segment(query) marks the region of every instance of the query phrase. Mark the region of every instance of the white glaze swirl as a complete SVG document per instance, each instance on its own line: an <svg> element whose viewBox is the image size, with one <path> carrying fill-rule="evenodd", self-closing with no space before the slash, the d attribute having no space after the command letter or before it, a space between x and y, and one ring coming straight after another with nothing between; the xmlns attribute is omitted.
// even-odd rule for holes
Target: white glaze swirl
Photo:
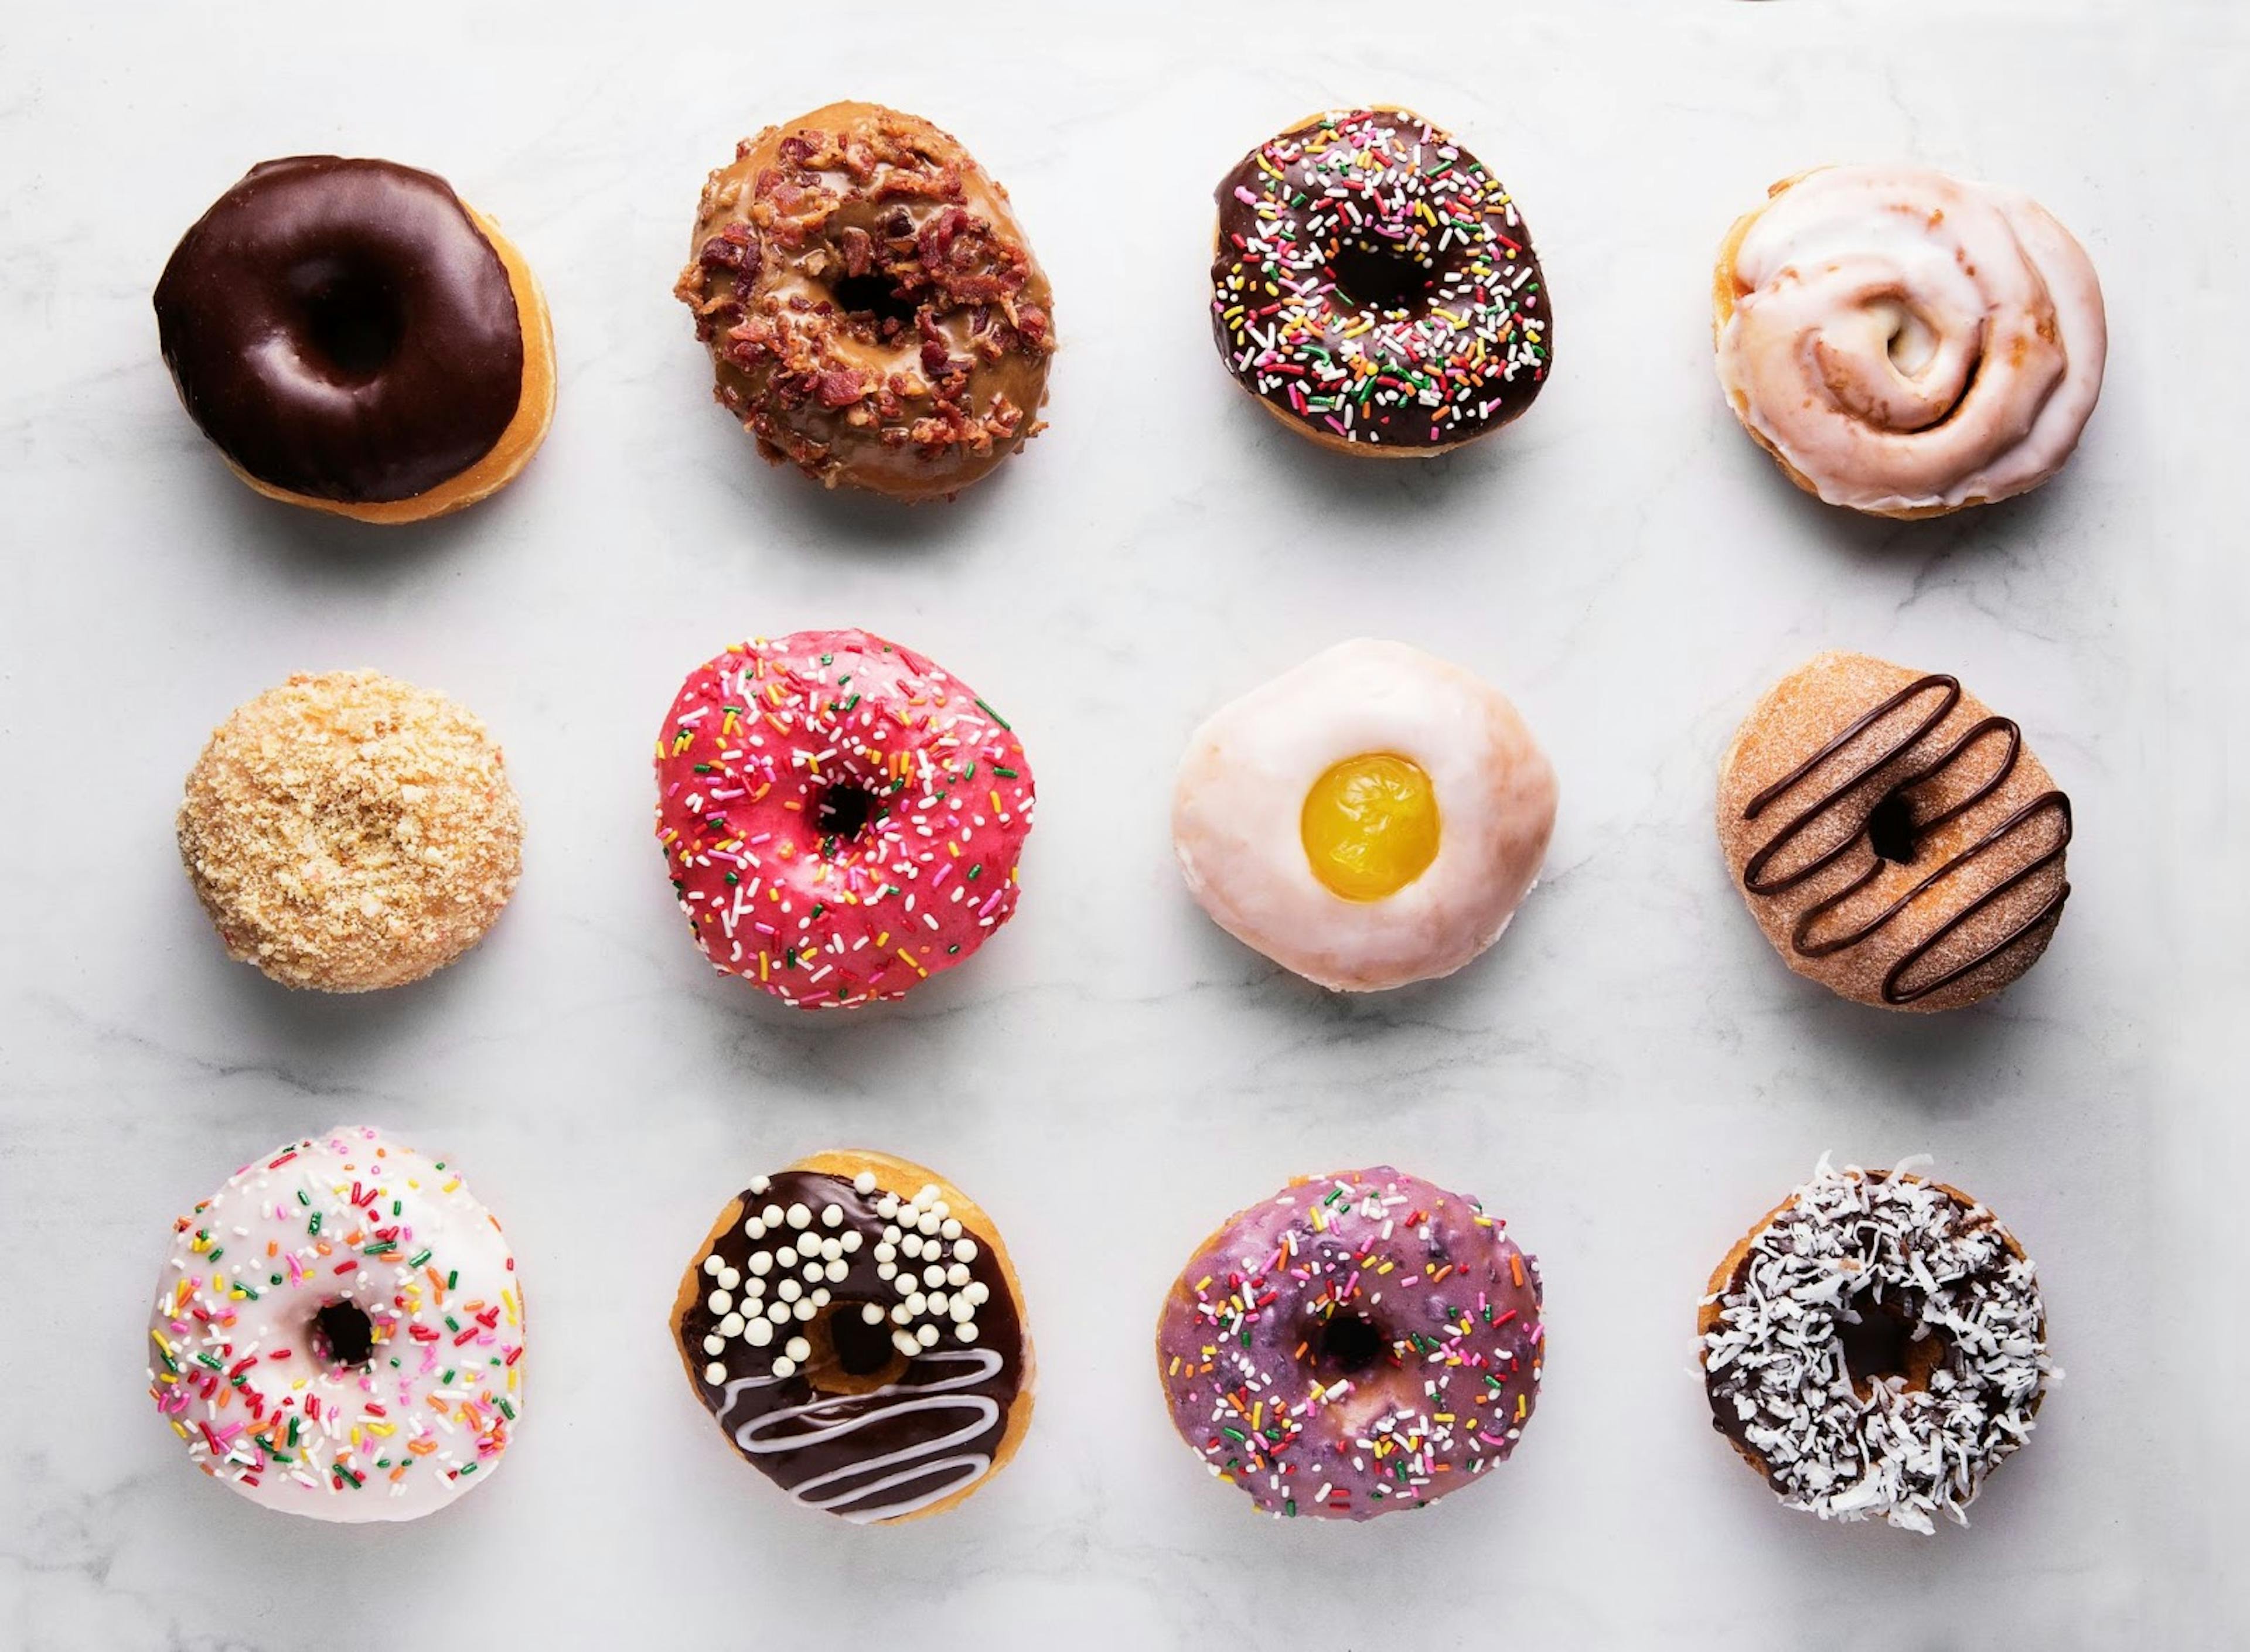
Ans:
<svg viewBox="0 0 2250 1652"><path fill-rule="evenodd" d="M1821 169L1785 185L1736 232L1721 270L1717 365L1722 385L1743 425L1825 501L1870 513L1916 516L2007 498L2046 481L2072 453L2099 395L2106 355L2106 323L2099 281L2081 245L2030 197L1912 166L1842 166Z"/></svg>

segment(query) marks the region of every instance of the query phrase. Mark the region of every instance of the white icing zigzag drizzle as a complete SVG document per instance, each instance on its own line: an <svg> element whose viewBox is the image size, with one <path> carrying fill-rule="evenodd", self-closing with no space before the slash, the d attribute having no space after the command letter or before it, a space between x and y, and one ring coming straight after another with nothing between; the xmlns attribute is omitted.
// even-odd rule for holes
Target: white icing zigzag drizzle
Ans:
<svg viewBox="0 0 2250 1652"><path fill-rule="evenodd" d="M971 1452L925 1462L985 1433L1000 1416L999 1404L987 1396L957 1393L990 1379L1004 1362L993 1349L974 1349L924 1353L917 1364L970 1365L975 1370L927 1385L890 1384L866 1394L831 1396L755 1417L734 1432L735 1445L748 1455L781 1456L842 1437L880 1422L919 1411L966 1411L975 1421L949 1433L865 1462L850 1463L790 1488L794 1500L860 1525L891 1519L924 1509L972 1485L991 1470L990 1456ZM894 1504L849 1511L843 1508L897 1485L917 1483L949 1471L956 1475L935 1488ZM717 1414L722 1428L739 1395L785 1380L768 1375L736 1379L725 1385L726 1400ZM807 1430L776 1439L772 1431L801 1420L811 1425ZM848 1484L825 1497L814 1495L839 1482L858 1482L880 1475L871 1482Z"/></svg>

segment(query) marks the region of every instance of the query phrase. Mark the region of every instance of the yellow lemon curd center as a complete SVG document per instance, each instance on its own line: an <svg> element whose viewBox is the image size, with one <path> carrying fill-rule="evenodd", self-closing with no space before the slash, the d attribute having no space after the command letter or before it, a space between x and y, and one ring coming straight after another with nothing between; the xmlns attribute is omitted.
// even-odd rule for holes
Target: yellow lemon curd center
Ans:
<svg viewBox="0 0 2250 1652"><path fill-rule="evenodd" d="M1349 900L1374 901L1393 895L1423 875L1439 853L1440 822L1433 786L1426 772L1411 760L1391 753L1358 754L1336 763L1322 774L1307 795L1300 819L1303 845L1315 877L1334 893Z"/></svg>

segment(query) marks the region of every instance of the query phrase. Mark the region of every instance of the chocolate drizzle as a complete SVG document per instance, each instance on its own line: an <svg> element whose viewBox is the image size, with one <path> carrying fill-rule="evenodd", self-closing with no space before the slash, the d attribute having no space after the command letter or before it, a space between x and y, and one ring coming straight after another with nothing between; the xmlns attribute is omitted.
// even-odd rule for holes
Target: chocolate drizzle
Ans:
<svg viewBox="0 0 2250 1652"><path fill-rule="evenodd" d="M1754 821L1870 730L1935 692L1936 704L1912 727L1788 818L1744 864L1741 882L1751 896L1779 895L1822 874L1855 850L1865 849L1868 864L1846 883L1805 908L1791 932L1791 945L1802 957L1829 957L1868 940L1905 912L1917 899L2001 847L2041 816L2053 814L2060 823L2051 846L1961 906L1896 958L1883 977L1880 994L1886 1005L1905 1006L1948 987L2042 930L2058 915L2071 890L2067 882L1998 939L1926 981L1904 984L1908 973L1976 916L2064 857L2073 830L2069 800L2058 789L2044 790L1922 878L1870 918L1837 934L1816 938L1815 929L1883 875L1887 861L1873 843L1874 823L1886 801L1902 809L1908 860L1931 836L1995 795L2016 768L2022 752L2021 729L2010 719L1989 715L1973 723L1940 753L1889 786L1856 830L1805 864L1777 876L1766 876L1776 858L1832 811L1845 807L1895 764L1902 764L1950 716L1964 697L1960 683L1949 674L1922 676L1864 713L1785 774L1754 795L1742 812L1744 822ZM1998 765L1964 797L1924 820L1912 816L1912 794L1942 776L1975 748L1996 739L2005 743Z"/></svg>
<svg viewBox="0 0 2250 1652"><path fill-rule="evenodd" d="M216 203L180 241L154 293L162 354L190 416L236 466L259 482L285 492L352 504L393 502L420 495L470 469L497 444L514 417L522 393L525 361L521 323L506 264L444 179L383 161L305 156L261 162Z"/></svg>
<svg viewBox="0 0 2250 1652"><path fill-rule="evenodd" d="M977 1234L968 1276L990 1292L976 1311L973 1344L950 1334L910 1358L859 1347L857 1322L871 1304L887 1316L903 1299L896 1284L880 1276L877 1253L892 1222L880 1213L886 1189L860 1194L849 1179L821 1173L786 1170L741 1195L739 1209L714 1242L700 1252L674 1330L700 1398L742 1456L801 1504L862 1524L903 1518L967 1490L990 1472L1027 1374L1028 1346L1021 1311L989 1236ZM702 1263L714 1254L725 1268L750 1277L752 1255L856 1233L861 1242L844 1257L844 1275L821 1285L829 1298L811 1319L777 1324L770 1346L721 1333L725 1315L711 1308ZM804 1205L812 1218L803 1230L783 1227L753 1240L744 1224L770 1205L785 1210ZM775 1374L783 1339L803 1335L818 1350L805 1366ZM776 1283L793 1276L783 1267L755 1276ZM901 1273L917 1272L921 1263L901 1257ZM835 1224L820 1220L831 1205L840 1214ZM722 1340L723 1352L708 1352L707 1338ZM891 1188L903 1201L915 1190Z"/></svg>

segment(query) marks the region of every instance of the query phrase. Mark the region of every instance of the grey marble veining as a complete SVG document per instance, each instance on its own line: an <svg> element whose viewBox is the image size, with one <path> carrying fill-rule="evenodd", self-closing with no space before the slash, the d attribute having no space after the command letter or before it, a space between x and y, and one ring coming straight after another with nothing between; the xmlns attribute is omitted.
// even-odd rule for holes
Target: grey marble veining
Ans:
<svg viewBox="0 0 2250 1652"><path fill-rule="evenodd" d="M861 8L875 49L839 48L830 12L403 3L392 8L17 7L0 59L0 496L6 498L0 997L0 1647L69 1649L887 1644L1046 1647L2224 1647L2243 1642L2240 1211L2245 598L2237 483L2250 414L2240 333L2250 24L2226 1L1542 0L1418 14L1301 1L1262 28L1210 6ZM416 1527L351 1531L279 1521L204 1482L148 1408L139 1338L170 1218L252 1153L339 1120L378 1122L456 1158L509 1228L528 1285L534 1408L495 1484ZM848 623L903 637L961 672L1016 721L1041 782L1020 916L974 963L879 1014L798 1019L708 974L680 933L649 823L648 744L682 672L735 637ZM845 94L894 101L956 129L1009 186L1059 293L1053 430L957 506L901 512L768 471L717 410L672 283L701 175L761 122ZM431 166L503 223L545 281L559 333L562 404L544 453L500 499L438 525L380 533L270 506L231 480L180 411L156 355L148 293L179 231L254 160L329 148ZM1707 275L1717 236L1774 179L1824 160L1898 156L2027 189L2086 241L2109 293L2112 370L2082 451L2060 480L2019 502L1929 525L1859 521L1799 496L1735 428L1710 369ZM1497 1484L1368 1528L1261 1523L1170 1437L1149 1356L1157 1295L1203 1232L1289 1174L1386 1158L1483 1194L1547 1268L1553 1352L1538 1416ZM710 1213L752 1172L839 1141L880 1146L940 1166L1006 1224L1043 1356L1039 1417L1015 1467L957 1514L896 1530L852 1530L793 1511L721 1445L680 1380L664 1315ZM1411 640L1501 683L1547 745L1563 795L1548 871L1501 946L1454 979L1371 1000L1335 1000L1278 973L1201 918L1170 864L1169 776L1188 729L1220 700L1355 633ZM2040 1262L2064 1381L1964 1532L1830 1529L1777 1509L1709 1430L1691 1369L1691 1311L1711 1263L1824 1149L1881 1164L1920 1150L2002 1212ZM2070 911L2048 959L1999 1002L1936 1022L1857 1010L1789 976L1739 907L1708 824L1718 750L1764 683L1832 644L1955 671L2025 729L2078 805ZM1556 373L1531 416L1489 444L1423 465L1359 469L1300 445L1225 382L1203 310L1211 182L1242 149L1310 108L1401 99L1452 125L1513 187L1537 238L1556 307ZM364 664L449 690L504 740L529 825L522 889L487 944L432 981L362 1001L293 996L224 960L176 864L171 811L207 728L288 671Z"/></svg>

